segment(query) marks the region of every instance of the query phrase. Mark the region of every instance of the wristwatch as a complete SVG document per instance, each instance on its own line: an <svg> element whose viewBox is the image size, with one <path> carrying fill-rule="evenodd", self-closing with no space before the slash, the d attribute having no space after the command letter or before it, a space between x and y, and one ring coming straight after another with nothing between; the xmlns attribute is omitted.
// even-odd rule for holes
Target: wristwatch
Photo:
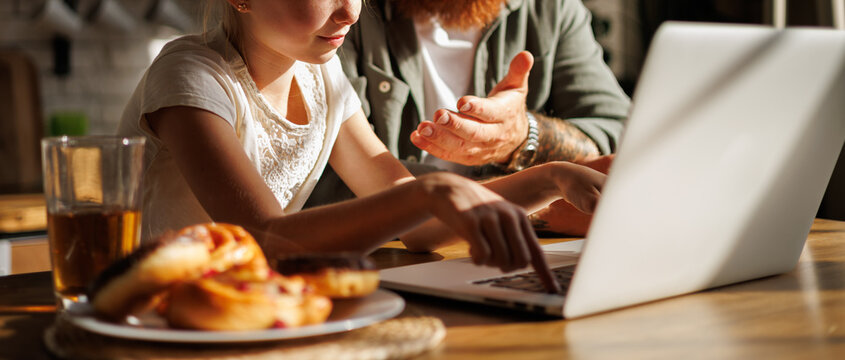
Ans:
<svg viewBox="0 0 845 360"><path fill-rule="evenodd" d="M526 111L526 116L528 123L528 134L526 139L521 146L521 147L514 152L508 165L505 169L510 172L517 172L531 166L535 157L539 144L539 132L537 118L531 113Z"/></svg>

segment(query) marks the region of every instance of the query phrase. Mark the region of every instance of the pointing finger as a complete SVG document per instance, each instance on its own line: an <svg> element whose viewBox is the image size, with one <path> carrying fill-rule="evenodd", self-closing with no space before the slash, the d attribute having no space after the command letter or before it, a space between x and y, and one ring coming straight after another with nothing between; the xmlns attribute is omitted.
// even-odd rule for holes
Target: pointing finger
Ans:
<svg viewBox="0 0 845 360"><path fill-rule="evenodd" d="M551 272L535 234L527 220L522 222L524 234L526 234L526 244L531 255L531 261L532 265L539 277L541 281L549 293L560 293L561 289Z"/></svg>

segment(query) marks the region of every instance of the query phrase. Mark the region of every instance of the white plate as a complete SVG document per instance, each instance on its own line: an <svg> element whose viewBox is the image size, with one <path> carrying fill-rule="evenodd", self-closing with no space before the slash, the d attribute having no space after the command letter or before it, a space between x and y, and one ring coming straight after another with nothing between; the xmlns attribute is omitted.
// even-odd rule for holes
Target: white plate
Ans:
<svg viewBox="0 0 845 360"><path fill-rule="evenodd" d="M173 329L168 327L163 319L153 313L138 317L137 324L118 324L105 321L95 317L89 303L76 304L64 313L70 322L81 328L96 333L116 337L151 341L196 343L243 342L267 341L300 338L341 332L363 327L395 316L403 310L405 304L403 299L394 293L382 288L370 295L359 299L333 300L333 310L328 320L324 324L306 326L295 328L258 330L254 331L206 331Z"/></svg>

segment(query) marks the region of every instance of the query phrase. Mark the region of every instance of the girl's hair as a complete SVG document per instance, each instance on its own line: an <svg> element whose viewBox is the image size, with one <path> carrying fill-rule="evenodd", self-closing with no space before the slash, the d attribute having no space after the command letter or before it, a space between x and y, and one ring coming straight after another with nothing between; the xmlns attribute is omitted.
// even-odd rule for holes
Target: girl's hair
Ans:
<svg viewBox="0 0 845 360"><path fill-rule="evenodd" d="M225 0L207 0L205 7L203 21L203 35L204 37L217 27L221 27L230 42L236 46L240 43L239 38L239 27L237 11ZM203 39L207 41L208 39Z"/></svg>

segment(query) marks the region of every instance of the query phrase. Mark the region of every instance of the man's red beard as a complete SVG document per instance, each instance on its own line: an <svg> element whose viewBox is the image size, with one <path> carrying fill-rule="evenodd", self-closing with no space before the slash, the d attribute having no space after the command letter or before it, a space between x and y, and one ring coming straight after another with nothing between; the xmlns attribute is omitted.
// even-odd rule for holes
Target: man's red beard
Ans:
<svg viewBox="0 0 845 360"><path fill-rule="evenodd" d="M436 17L445 28L455 28L465 30L473 28L483 28L496 19L500 12L502 6L506 0L393 0L394 5L399 13L409 18L420 20Z"/></svg>

